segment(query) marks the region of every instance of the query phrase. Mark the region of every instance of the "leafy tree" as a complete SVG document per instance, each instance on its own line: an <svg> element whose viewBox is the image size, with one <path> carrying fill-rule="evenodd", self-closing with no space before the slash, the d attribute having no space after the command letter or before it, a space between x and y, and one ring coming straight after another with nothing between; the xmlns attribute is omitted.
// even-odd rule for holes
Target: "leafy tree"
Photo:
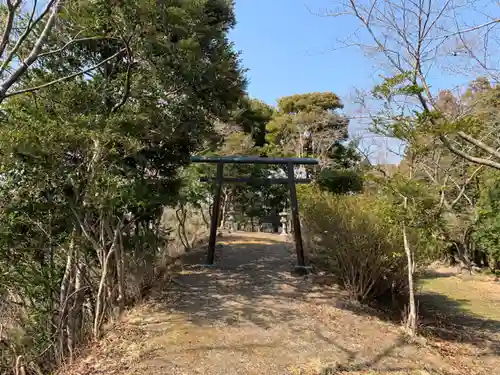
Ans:
<svg viewBox="0 0 500 375"><path fill-rule="evenodd" d="M396 174L388 178L379 180L381 192L387 196L391 203L390 209L387 213L387 219L400 230L402 242L407 261L406 267L409 293L408 306L409 306L405 324L409 334L416 335L418 320L415 296L416 287L414 277L417 267L432 259L435 251L435 237L434 232L439 226L438 216L439 210L435 193L425 182L420 180L413 175L414 167L411 163L409 168L403 168Z"/></svg>
<svg viewBox="0 0 500 375"><path fill-rule="evenodd" d="M348 120L334 111L343 108L343 106L336 94L329 92L323 93L314 93L295 95L278 99L278 112L267 126L268 133L267 138L271 152L301 157L312 156L319 158L323 164L328 165L328 160L334 156L342 141L347 139Z"/></svg>
<svg viewBox="0 0 500 375"><path fill-rule="evenodd" d="M311 93L294 95L278 99L278 109L267 126L267 143L265 150L269 155L282 156L313 157L320 160L320 169L309 174L318 180L322 188L335 192L348 192L352 189L359 192L361 179L359 172L354 170L359 163L361 158L356 149L356 142L345 143L348 139L348 119L336 112L344 107L337 95L331 92Z"/></svg>
<svg viewBox="0 0 500 375"><path fill-rule="evenodd" d="M318 185L323 189L336 194L358 193L363 190L363 179L361 175L358 171L353 171L349 170L345 171L333 169L323 169L317 178Z"/></svg>
<svg viewBox="0 0 500 375"><path fill-rule="evenodd" d="M477 216L477 220L473 236L476 241L478 246L484 253L486 258L486 262L492 272L498 272L500 268L500 240L499 236L500 230L500 219L499 215L500 201L500 185L497 172L488 173L488 177L483 180L481 184L481 193L476 212Z"/></svg>
<svg viewBox="0 0 500 375"><path fill-rule="evenodd" d="M389 174L383 169L378 169L381 173L373 177L379 184L381 192L385 194L392 203L391 210L387 213L388 219L393 221L395 225L399 227L407 261L406 267L408 275L409 299L409 307L406 324L408 331L412 335L416 334L417 324L417 316L414 292L415 288L414 275L419 259L432 259L432 255L428 251L442 225L440 220L446 200L443 185L430 183L428 177L432 177L431 173L426 173L430 147L429 140L425 131L428 120L425 116L414 118L398 112L394 113L394 108L390 105L391 101L413 92L418 92L419 88L412 85L406 85L406 73L387 78L373 89L373 95L378 98L384 100L384 105L379 115L374 118L372 131L378 134L398 139L406 145L404 152L403 159L395 173Z"/></svg>
<svg viewBox="0 0 500 375"><path fill-rule="evenodd" d="M451 251L447 255L467 269L472 270L474 260L479 261L480 255L475 247L471 237L476 219L475 213L476 205L479 194L478 185L484 166L473 162L454 153L435 136L440 129L436 130L436 121L444 127L449 125L442 119L455 113L463 113L461 126L478 135L482 132L488 132L476 115L482 112L478 99L486 92L482 90L470 89L462 103L450 92L442 92L439 96L439 105L442 110L405 113L406 107L396 108L392 103L403 101L409 95L417 95L422 90L412 84L408 85L409 72L385 79L376 89L376 97L384 101L384 112L375 118L375 130L384 135L399 139L405 143L408 151L419 156L413 161L415 168L415 176L429 184L439 197L439 216L444 219L438 235L447 242ZM472 82L471 89L476 84ZM449 126L455 127L457 123ZM408 162L403 158L403 163Z"/></svg>
<svg viewBox="0 0 500 375"><path fill-rule="evenodd" d="M3 179L0 189L0 226L3 235L0 244L0 292L10 307L12 301L5 296L19 296L21 306L28 314L21 314L19 323L26 331L19 341L10 336L15 348L24 352L26 362L45 370L73 355L75 348L91 335L99 337L103 322L114 313L118 313L154 280L153 266L167 238L160 222L163 206L176 204L179 198L180 168L188 163L190 154L203 147L213 133L215 120L227 120L242 96L245 83L236 53L227 39L227 32L235 24L232 6L224 1L189 2L179 1L153 3L146 1L124 1L116 3L98 0L93 2L77 1L57 10L58 21L44 40L44 48L57 48L68 39L72 41L57 53L40 54L30 66L30 73L19 77L15 87L41 87L12 97L2 103L3 114L0 135L0 173ZM12 365L13 357L6 355L0 361L0 372ZM80 30L81 40L70 39L74 30ZM98 62L99 66L83 75L82 71Z"/></svg>
<svg viewBox="0 0 500 375"><path fill-rule="evenodd" d="M345 2L333 12L328 12L331 17L349 17L353 20L354 40L349 40L349 46L357 46L364 51L368 50L373 51L382 58L381 67L393 87L397 81L400 85L400 98L383 103L391 106L398 114L408 115L413 113L418 117L426 116L430 134L455 155L472 163L500 169L500 152L498 152L498 139L490 133L478 134L475 124L460 113L448 112L439 106L436 95L432 90L431 77L442 74L441 68L452 66L457 75L468 73L476 68L496 81L496 72L480 56L484 56L488 60L488 50L499 41L492 34L490 26L498 24L498 20L491 21L488 15L469 6L465 7L459 1L449 1L443 6L432 1L410 2L395 0L380 2L372 0L365 4L354 1ZM465 19L473 16L479 26L471 29ZM474 90L488 88L484 81L477 84ZM365 35L371 42L367 42Z"/></svg>
<svg viewBox="0 0 500 375"><path fill-rule="evenodd" d="M363 175L366 169L361 162L361 154L357 151L358 142L352 141L346 145L338 144L330 158L330 165L320 170L315 177L318 184L321 188L336 194L351 194L363 191L364 181Z"/></svg>
<svg viewBox="0 0 500 375"><path fill-rule="evenodd" d="M233 121L240 126L245 134L250 134L256 147L260 148L264 147L266 140L266 128L267 124L271 119L275 111L274 108L257 99L252 99L245 97L240 101L237 112L233 117Z"/></svg>

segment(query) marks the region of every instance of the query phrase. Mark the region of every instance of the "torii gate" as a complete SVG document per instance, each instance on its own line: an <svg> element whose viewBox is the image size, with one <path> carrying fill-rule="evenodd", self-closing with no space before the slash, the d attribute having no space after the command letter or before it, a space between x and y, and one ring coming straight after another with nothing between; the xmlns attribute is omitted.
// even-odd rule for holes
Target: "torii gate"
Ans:
<svg viewBox="0 0 500 375"><path fill-rule="evenodd" d="M299 212L296 191L296 183L309 183L310 179L295 179L294 168L295 165L315 165L319 163L316 159L308 158L283 158L232 156L233 157L211 157L193 156L190 162L197 163L209 163L218 165L215 179L201 178L201 182L207 182L215 180L215 184L214 201L211 218L207 260L207 265L214 265L214 260L217 230L218 219L220 211L221 190L224 183L245 183L254 182L266 184L288 184L290 195L293 228L297 259L296 271L303 272L307 270L305 259L303 244L300 225ZM247 177L237 178L224 178L224 164L254 164L277 165L285 165L287 168L287 178L252 179Z"/></svg>

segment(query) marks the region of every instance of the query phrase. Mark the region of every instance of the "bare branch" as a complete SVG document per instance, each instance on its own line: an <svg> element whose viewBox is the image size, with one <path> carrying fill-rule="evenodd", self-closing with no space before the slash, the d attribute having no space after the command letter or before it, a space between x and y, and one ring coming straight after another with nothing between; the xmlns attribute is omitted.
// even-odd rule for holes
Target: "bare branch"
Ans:
<svg viewBox="0 0 500 375"><path fill-rule="evenodd" d="M490 74L491 69L487 66L486 57L483 62L483 60L481 60L466 41L464 38L463 34L459 33L459 38L462 43L463 48L464 48L472 59L476 61L476 63L496 81L498 82L498 77L494 75ZM485 52L486 54L486 49Z"/></svg>
<svg viewBox="0 0 500 375"><path fill-rule="evenodd" d="M69 41L63 46L62 47L57 49L44 52L39 54L38 58L46 57L47 56L52 55L63 52L65 50L70 46L73 44L92 40L97 40L110 39L109 37L105 36L96 36L92 37L89 37L73 39Z"/></svg>
<svg viewBox="0 0 500 375"><path fill-rule="evenodd" d="M461 189L459 193L455 199L451 204L451 207L455 206L465 194L466 189L467 187L474 178L477 173L482 170L484 166L482 165L481 165L477 168L476 168L466 181L463 184ZM466 197L469 202L472 207L473 205L471 201L468 197ZM457 187L459 187L458 184Z"/></svg>
<svg viewBox="0 0 500 375"><path fill-rule="evenodd" d="M7 97L6 93L13 84L19 80L19 79L36 60L40 52L54 25L56 19L62 6L63 0L49 1L45 11L51 9L51 13L41 33L35 43L28 57L22 61L18 68L5 80L0 85L0 100ZM23 35L25 39L33 29L34 25L42 19L44 15L44 11L42 14L32 25L28 25L24 34ZM21 37L11 53L12 56L20 46L24 39ZM0 69L0 73L4 68L6 63L10 62L8 57Z"/></svg>
<svg viewBox="0 0 500 375"><path fill-rule="evenodd" d="M359 12L359 8L354 0L349 0L350 5L356 17L364 24L366 29L369 33L379 49L387 58L392 64L394 68L395 68L401 73L405 73L400 64L398 64L396 60L390 55L389 51L383 43L379 39L376 35L370 24L366 21L362 14Z"/></svg>
<svg viewBox="0 0 500 375"><path fill-rule="evenodd" d="M481 165L488 166L500 170L500 163L484 158L477 157L470 155L463 151L453 146L450 142L445 135L440 135L439 138L448 149L453 153L471 162Z"/></svg>
<svg viewBox="0 0 500 375"><path fill-rule="evenodd" d="M96 69L103 65L109 61L115 58L125 51L125 49L122 49L106 59L91 67L83 70L61 78L45 83L41 85L15 91L4 95L4 99L12 96L18 95L29 92L33 92L53 85L87 73Z"/></svg>
<svg viewBox="0 0 500 375"><path fill-rule="evenodd" d="M86 238L92 245L96 251L100 250L102 248L101 247L97 241L87 232L85 224L82 222L80 216L73 207L70 207L71 210L82 232Z"/></svg>
<svg viewBox="0 0 500 375"><path fill-rule="evenodd" d="M44 9L37 18L33 20L35 15L36 9L37 1L33 1L33 7L26 28L23 33L18 39L16 43L3 62L0 68L0 74L3 74L6 70L21 46L30 33L34 30L35 26L47 15L56 0L50 0Z"/></svg>
<svg viewBox="0 0 500 375"><path fill-rule="evenodd" d="M500 152L489 146L483 142L469 135L462 131L458 131L457 134L458 136L471 144L481 149L491 155L496 157L500 159Z"/></svg>
<svg viewBox="0 0 500 375"><path fill-rule="evenodd" d="M125 82L123 94L121 100L117 103L114 106L111 111L111 113L116 113L126 102L129 96L131 83L131 76L133 61L132 54L129 45L129 41L125 42L126 47L128 64L127 67Z"/></svg>
<svg viewBox="0 0 500 375"><path fill-rule="evenodd" d="M362 2L354 0L345 0L342 8L329 16L351 15L356 18L375 45L375 51L385 57L391 69L404 74L411 73L409 80L414 84L423 88L423 92L417 93L418 106L414 103L390 103L391 108L399 111L410 110L420 107L424 113L439 109L427 77L431 67L437 67L438 51L447 48L444 42L455 36L459 37L468 53L468 57L473 59L484 71L491 71L490 64L473 50L474 46L467 43L463 35L483 30L487 34L500 23L500 18L492 17L479 25L468 27L456 12L461 8L468 11L471 4L463 5L452 0L445 0L442 5L430 0L373 0ZM456 131L452 134L492 157L476 157L468 147L453 145L446 134L438 136L439 140L454 154L471 162L500 169L500 152L482 140L464 131ZM360 40L352 44L364 49L365 40ZM436 127L440 126L438 121L431 116L429 121ZM447 118L452 122L465 114L454 114L454 118ZM488 34L482 38L487 44Z"/></svg>
<svg viewBox="0 0 500 375"><path fill-rule="evenodd" d="M425 39L434 28L437 22L443 17L444 13L449 7L451 3L452 0L447 0L446 2L438 14L427 28L427 23L424 27L422 31L421 39ZM428 9L427 14L430 14L430 10L432 3L432 1L428 1Z"/></svg>
<svg viewBox="0 0 500 375"><path fill-rule="evenodd" d="M0 56L3 56L5 50L9 42L13 24L15 13L17 9L20 4L20 0L13 3L9 0L7 2L7 11L8 11L4 28L2 36L0 43ZM35 0L35 5L37 1Z"/></svg>
<svg viewBox="0 0 500 375"><path fill-rule="evenodd" d="M487 28L493 25L494 26L500 24L500 18L497 18L490 21L477 26L472 27L465 29L460 30L460 29L455 32L444 35L438 37L438 39L447 38L449 38L453 36L461 35L475 31L479 31L478 30Z"/></svg>

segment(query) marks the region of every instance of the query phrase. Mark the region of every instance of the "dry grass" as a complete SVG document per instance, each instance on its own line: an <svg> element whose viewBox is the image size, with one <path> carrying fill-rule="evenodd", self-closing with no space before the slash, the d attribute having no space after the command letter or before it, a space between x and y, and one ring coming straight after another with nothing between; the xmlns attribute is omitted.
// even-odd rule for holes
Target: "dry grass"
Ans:
<svg viewBox="0 0 500 375"><path fill-rule="evenodd" d="M466 357L470 357L472 362L483 364L485 373L490 366L498 366L500 355L500 286L493 278L483 275L475 275L457 274L456 270L449 268L438 268L431 271L421 279L421 290L419 298L421 314L423 318L422 332L433 338L432 344L445 355L450 351L461 353ZM493 374L499 371L495 370Z"/></svg>
<svg viewBox="0 0 500 375"><path fill-rule="evenodd" d="M500 321L500 283L494 281L495 277L488 275L479 274L470 276L466 274L457 274L453 268L443 268L436 269L422 281L422 292L444 295L458 302L460 308L463 312L479 316L488 319Z"/></svg>
<svg viewBox="0 0 500 375"><path fill-rule="evenodd" d="M214 269L199 269L195 264L203 263L203 254L193 253L186 257L184 269L177 274L177 283L158 288L149 302L128 312L119 323L109 329L106 338L83 354L78 362L63 371L64 375L89 374L135 374L160 375L202 374L211 375L240 374L270 375L287 374L317 375L322 374L432 375L437 374L495 374L500 363L497 358L486 362L473 351L463 351L464 344L441 340L428 340L411 342L402 335L398 325L375 317L373 311L350 303L343 292L334 287L322 287L311 284L310 279L293 277L290 272L294 264L294 255L290 245L277 235L254 234L252 235L224 237L220 265Z"/></svg>

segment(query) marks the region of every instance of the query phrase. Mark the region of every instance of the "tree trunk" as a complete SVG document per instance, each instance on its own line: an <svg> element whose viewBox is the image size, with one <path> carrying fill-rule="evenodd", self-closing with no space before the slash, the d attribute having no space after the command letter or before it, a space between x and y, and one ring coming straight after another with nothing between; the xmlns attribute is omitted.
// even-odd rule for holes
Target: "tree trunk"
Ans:
<svg viewBox="0 0 500 375"><path fill-rule="evenodd" d="M121 314L123 313L125 306L126 293L125 272L125 258L123 246L123 242L121 230L120 229L118 236L118 244L117 242L115 257L116 255L116 265L118 288L118 296L117 300L118 306L118 313Z"/></svg>
<svg viewBox="0 0 500 375"><path fill-rule="evenodd" d="M415 299L413 278L414 270L413 254L409 243L407 231L406 224L403 223L402 232L403 230L403 237L404 247L407 259L408 276L409 298L409 309L406 324L407 332L412 336L416 335L417 323L417 316Z"/></svg>
<svg viewBox="0 0 500 375"><path fill-rule="evenodd" d="M75 326L77 309L75 295L78 291L77 287L80 287L81 281L81 275L78 269L78 252L76 249L74 258L71 284L72 284L71 293L66 298L65 305L68 306L66 322L67 347L70 364L72 362L74 357L73 353L76 346L76 335L77 327Z"/></svg>
<svg viewBox="0 0 500 375"><path fill-rule="evenodd" d="M190 250L191 248L187 234L185 224L186 226L187 212L186 207L185 205L181 203L179 207L175 212L178 223L177 230L179 238L186 252Z"/></svg>
<svg viewBox="0 0 500 375"><path fill-rule="evenodd" d="M65 271L61 281L59 301L58 331L59 333L59 352L58 361L62 362L66 354L66 347L67 339L65 326L67 319L67 300L72 291L73 284L72 283L72 274L74 270L74 264L75 240L76 230L73 230L67 253Z"/></svg>
<svg viewBox="0 0 500 375"><path fill-rule="evenodd" d="M209 219L207 219L207 215L206 215L202 204L201 206L200 204L200 210L203 222L205 223L207 229L208 228L210 227L210 225ZM208 212L211 212L211 205L209 205L209 209ZM208 217L210 216L209 214Z"/></svg>
<svg viewBox="0 0 500 375"><path fill-rule="evenodd" d="M466 244L458 241L454 243L457 251L457 261L460 265L461 270L465 269L469 271L470 272L472 272L472 264L471 260L469 256L469 252Z"/></svg>
<svg viewBox="0 0 500 375"><path fill-rule="evenodd" d="M222 197L222 201L221 205L220 214L219 228L224 228L226 211L227 211L227 205L229 194L225 188L223 191Z"/></svg>
<svg viewBox="0 0 500 375"><path fill-rule="evenodd" d="M112 243L104 259L104 262L101 271L101 276L98 290L96 298L96 304L93 328L93 333L94 339L100 338L101 327L104 321L106 313L106 307L109 302L110 295L109 291L110 285L109 286L110 261L117 248L119 235L122 228L120 220L115 229Z"/></svg>

